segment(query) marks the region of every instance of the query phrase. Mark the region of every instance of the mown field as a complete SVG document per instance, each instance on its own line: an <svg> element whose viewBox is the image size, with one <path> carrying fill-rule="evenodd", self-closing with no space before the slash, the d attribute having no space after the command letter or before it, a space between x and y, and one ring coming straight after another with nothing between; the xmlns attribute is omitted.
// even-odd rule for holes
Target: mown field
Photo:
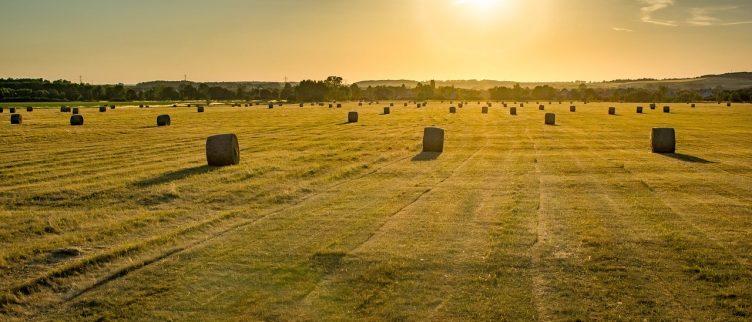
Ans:
<svg viewBox="0 0 752 322"><path fill-rule="evenodd" d="M384 103L368 106L345 103L342 109L291 105L276 108L213 106L201 114L188 107L120 108L101 113L95 108L82 109L86 124L77 128L68 125L69 114L53 109L21 110L23 125L10 125L7 107L0 119L0 319L74 320L121 319L343 320L358 319L417 320L549 320L570 319L631 320L752 320L752 106L737 104L730 108L715 104L672 104L671 114L645 108L645 114L635 114L635 104L577 103L577 113L570 113L566 102L545 107L557 114L557 126L543 126L543 113L531 101L514 116L496 102L486 115L475 102L449 115L449 103L430 102L425 108L395 104L390 115L381 115ZM203 148L207 135L237 133L241 150L241 165L219 168L207 167ZM674 127L677 132L677 155L651 154L649 140L651 127ZM420 154L423 127L433 125L446 129L445 153L438 155ZM171 114L172 126L155 127L158 114ZM358 110L361 121L347 125L347 111ZM617 116L607 116L607 106L617 106Z"/></svg>

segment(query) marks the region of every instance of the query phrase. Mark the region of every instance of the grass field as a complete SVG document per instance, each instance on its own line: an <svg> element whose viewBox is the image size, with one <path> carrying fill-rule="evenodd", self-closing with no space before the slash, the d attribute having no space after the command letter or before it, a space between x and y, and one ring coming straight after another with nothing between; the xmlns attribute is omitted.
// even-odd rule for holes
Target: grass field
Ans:
<svg viewBox="0 0 752 322"><path fill-rule="evenodd" d="M347 102L342 109L291 105L280 107L211 107L199 114L192 108L120 108L102 113L85 108L85 126L70 127L67 114L51 109L25 112L22 126L10 126L7 108L0 119L0 319L126 319L339 320L362 319L417 320L553 320L568 319L633 320L752 320L752 105L672 105L670 115L645 107L645 114L635 114L635 104L577 103L577 113L570 113L566 102L545 107L557 114L557 126L543 126L543 112L530 102L513 117L497 102L485 116L474 102L449 115L447 103L431 102L424 109L398 102L389 115L381 115L384 104L360 107ZM221 168L207 167L203 148L208 135L236 132L241 146L241 165ZM675 127L679 155L662 155L650 153L650 128ZM420 153L423 127L433 125L446 129L445 153L437 156ZM156 116L170 113L172 126L155 127ZM359 110L360 122L346 125L347 111ZM617 106L617 116L607 116L608 106Z"/></svg>

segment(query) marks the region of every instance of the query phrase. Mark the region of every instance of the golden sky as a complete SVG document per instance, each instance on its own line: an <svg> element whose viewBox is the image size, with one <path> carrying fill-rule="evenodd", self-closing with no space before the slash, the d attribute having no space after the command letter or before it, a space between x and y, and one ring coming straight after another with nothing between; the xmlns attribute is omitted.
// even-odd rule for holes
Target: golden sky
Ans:
<svg viewBox="0 0 752 322"><path fill-rule="evenodd" d="M281 80L322 79L329 75L339 75L349 82L371 79L488 79L521 81L600 80L622 78L698 76L702 74L752 70L752 1L742 0L307 0L0 0L0 77L35 77L76 80L80 74L87 83L132 83L155 79L178 80L186 73L189 80L202 81Z"/></svg>

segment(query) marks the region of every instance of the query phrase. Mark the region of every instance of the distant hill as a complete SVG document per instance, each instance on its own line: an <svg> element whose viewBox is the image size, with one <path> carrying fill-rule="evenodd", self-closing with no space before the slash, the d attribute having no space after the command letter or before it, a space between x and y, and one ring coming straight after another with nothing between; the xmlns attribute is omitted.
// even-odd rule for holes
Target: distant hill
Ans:
<svg viewBox="0 0 752 322"><path fill-rule="evenodd" d="M619 80L599 82L584 82L580 81L564 82L522 82L487 80L435 80L437 86L454 86L458 88L483 90L498 86L511 87L517 84L523 87L531 87L547 85L556 88L574 88L583 83L592 88L656 88L660 86L665 86L672 89L703 89L714 88L719 86L731 90L752 87L752 72L737 72L715 75L704 75L696 78L676 79L665 79L661 80L653 79L627 80ZM409 80L368 80L355 83L362 88L370 86L405 86L411 88L416 86L419 81ZM428 80L421 83L428 84Z"/></svg>
<svg viewBox="0 0 752 322"><path fill-rule="evenodd" d="M282 88L285 84L281 82L244 81L242 82L203 82L181 81L166 81L161 80L155 81L144 82L128 86L141 90L146 90L156 88L172 87L177 89L184 84L189 84L197 88L199 84L205 84L210 87L222 87L229 90L236 90L239 86L243 86L247 89L252 88ZM295 85L298 83L291 83L291 85Z"/></svg>

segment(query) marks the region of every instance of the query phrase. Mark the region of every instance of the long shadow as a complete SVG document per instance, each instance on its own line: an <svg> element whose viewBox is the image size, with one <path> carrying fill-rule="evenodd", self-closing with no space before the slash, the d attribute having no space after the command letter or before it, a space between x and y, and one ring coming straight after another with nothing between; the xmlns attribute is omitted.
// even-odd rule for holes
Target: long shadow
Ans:
<svg viewBox="0 0 752 322"><path fill-rule="evenodd" d="M441 154L441 152L421 152L413 157L413 158L410 160L414 162L419 161L429 161L436 160Z"/></svg>
<svg viewBox="0 0 752 322"><path fill-rule="evenodd" d="M661 154L661 155L679 160L681 161L693 163L700 163L704 164L713 163L715 162L711 161L699 157L678 153L664 153L666 154Z"/></svg>
<svg viewBox="0 0 752 322"><path fill-rule="evenodd" d="M147 187L166 183L183 179L193 175L201 174L210 172L219 168L206 165L201 165L203 166L198 166L175 171L164 173L157 177L152 178L139 181L133 184L134 186L143 187Z"/></svg>

